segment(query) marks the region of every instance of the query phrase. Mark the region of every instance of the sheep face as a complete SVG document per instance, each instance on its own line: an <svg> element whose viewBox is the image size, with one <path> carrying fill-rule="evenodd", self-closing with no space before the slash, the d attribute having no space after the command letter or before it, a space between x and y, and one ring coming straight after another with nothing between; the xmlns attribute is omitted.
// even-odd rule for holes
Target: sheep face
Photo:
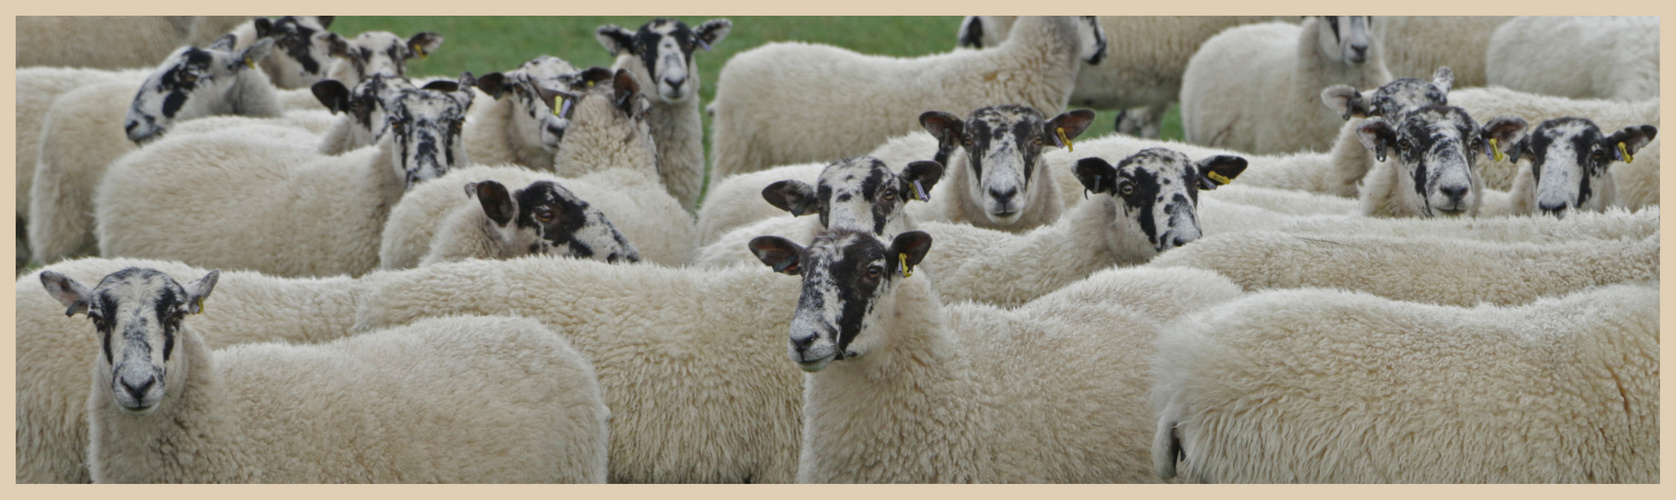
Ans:
<svg viewBox="0 0 1676 500"><path fill-rule="evenodd" d="M474 95L469 87L472 79L467 73L457 82L440 81L431 83L422 88L401 90L394 98L386 100L385 105L389 112L387 124L389 140L393 140L396 151L392 156L396 173L404 179L406 188L411 189L416 183L442 176L451 167L465 162L462 129L466 112L472 101Z"/></svg>
<svg viewBox="0 0 1676 500"><path fill-rule="evenodd" d="M167 394L167 388L181 384L189 369L182 366L184 357L177 355L181 323L185 315L201 313L203 302L215 285L220 272L215 271L183 287L168 275L151 269L127 268L107 276L92 290L66 276L52 271L41 272L41 279L48 293L67 307L66 315L84 313L92 320L103 354L97 357L95 375L100 390L108 389L117 407L129 413L146 414L155 410Z"/></svg>
<svg viewBox="0 0 1676 500"><path fill-rule="evenodd" d="M1335 85L1322 91L1322 100L1331 109L1342 114L1347 121L1352 117L1365 118L1375 116L1382 116L1394 121L1416 109L1429 105L1446 105L1448 92L1453 83L1453 72L1447 67L1440 67L1435 71L1433 80L1429 82L1414 78L1400 78L1383 85L1371 95L1366 96L1346 85Z"/></svg>
<svg viewBox="0 0 1676 500"><path fill-rule="evenodd" d="M830 164L823 170L814 188L797 180L779 181L765 188L761 194L771 204L796 216L817 213L824 228L842 228L865 231L880 237L892 236L907 230L904 207L909 200L929 201L928 194L942 176L943 166L933 161L917 161L910 164L899 174L890 170L882 161L871 157L846 158Z"/></svg>
<svg viewBox="0 0 1676 500"><path fill-rule="evenodd" d="M1354 65L1362 64L1374 56L1376 49L1370 32L1371 16L1325 16L1314 20L1318 36L1318 51L1326 60Z"/></svg>
<svg viewBox="0 0 1676 500"><path fill-rule="evenodd" d="M176 50L145 81L137 93L126 116L124 127L128 138L137 143L143 143L161 136L174 121L226 112L230 102L227 95L243 72L254 72L256 63L268 55L276 42L270 38L265 38L240 51L232 50L233 37L229 35L206 48L186 47Z"/></svg>
<svg viewBox="0 0 1676 500"><path fill-rule="evenodd" d="M275 38L276 48L283 57L268 58L263 61L270 77L276 86L284 88L298 88L311 85L325 78L329 63L333 62L331 48L341 37L325 30L332 20L332 16L286 16L272 21L265 18L258 18L253 22L258 36Z"/></svg>
<svg viewBox="0 0 1676 500"><path fill-rule="evenodd" d="M386 130L389 114L385 103L405 91L413 89L412 85L404 78L373 75L357 84L352 92L339 81L330 79L315 83L310 89L321 103L334 114L344 112L356 125L348 130L353 144L374 144Z"/></svg>
<svg viewBox="0 0 1676 500"><path fill-rule="evenodd" d="M1613 162L1628 160L1656 136L1657 129L1651 125L1632 126L1607 136L1601 132L1594 122L1585 118L1563 117L1543 122L1517 144L1510 154L1514 159L1529 157L1533 176L1537 183L1533 205L1544 213L1562 217L1568 211L1578 209L1604 209L1615 195L1608 168Z"/></svg>
<svg viewBox="0 0 1676 500"><path fill-rule="evenodd" d="M406 76L406 60L416 57L424 57L438 49L444 40L442 36L432 32L422 32L406 39L389 32L379 31L369 31L361 34L351 41L335 36L329 51L330 55L336 58L329 73L332 78L353 86L371 75Z"/></svg>
<svg viewBox="0 0 1676 500"><path fill-rule="evenodd" d="M1074 168L1078 178L1089 191L1097 195L1110 195L1115 203L1114 221L1111 225L1111 243L1114 247L1125 246L1122 242L1146 241L1149 245L1148 251L1156 253L1191 242L1203 234L1196 211L1198 191L1213 189L1230 181L1244 171L1248 163L1241 157L1224 155L1209 157L1195 162L1182 153L1164 148L1148 148L1124 159L1115 167L1099 157L1082 158Z"/></svg>
<svg viewBox="0 0 1676 500"><path fill-rule="evenodd" d="M515 115L511 125L512 133L523 136L526 144L541 144L547 151L556 151L570 122L571 108L557 101L558 91L575 91L574 86L580 82L579 72L569 63L557 57L543 55L525 63L515 70L504 73L491 73L478 78L477 87L498 101L509 94L515 101ZM560 110L554 111L553 104L560 103Z"/></svg>
<svg viewBox="0 0 1676 500"><path fill-rule="evenodd" d="M930 111L920 115L921 124L939 140L938 159L946 158L946 152L958 145L967 153L969 173L974 182L968 182L966 196L977 206L983 207L986 217L993 223L1004 226L1013 224L1021 218L1023 207L1029 206L1036 193L1029 188L1041 160L1044 146L1063 147L1066 141L1081 135L1095 115L1091 110L1074 110L1046 120L1042 113L1029 106L1013 105L1000 105L979 108L965 122L946 112Z"/></svg>
<svg viewBox="0 0 1676 500"><path fill-rule="evenodd" d="M625 65L642 81L655 82L658 97L668 103L684 102L697 92L697 72L693 65L693 52L701 48L706 50L723 40L731 29L731 21L724 19L709 20L695 28L690 28L679 20L660 18L647 23L633 33L617 25L606 25L596 29L596 37L613 55L632 54L635 64Z"/></svg>
<svg viewBox="0 0 1676 500"><path fill-rule="evenodd" d="M597 260L610 263L623 262L640 262L639 252L615 228L604 214L565 188L551 181L537 181L522 189L509 193L503 185L491 180L467 184L467 193L477 197L486 215L496 226L509 251L507 257L515 257L530 254L545 254Z"/></svg>
<svg viewBox="0 0 1676 500"><path fill-rule="evenodd" d="M789 356L802 370L816 372L831 362L861 356L886 342L874 326L893 316L893 306L888 299L892 294L894 284L922 261L931 244L931 237L922 231L909 231L896 236L888 247L869 233L844 229L834 229L817 234L807 249L778 236L763 236L752 240L749 245L752 251L763 262L781 273L802 276L802 291L790 328Z"/></svg>
<svg viewBox="0 0 1676 500"><path fill-rule="evenodd" d="M1497 117L1480 128L1468 114L1459 108L1434 105L1417 109L1393 125L1382 117L1371 118L1358 126L1357 135L1364 145L1374 152L1377 160L1385 162L1387 150L1393 149L1405 175L1398 175L1398 192L1413 194L1406 197L1412 211L1426 217L1439 215L1456 216L1463 215L1475 216L1481 203L1482 177L1475 167L1480 154L1495 154L1487 148L1492 138L1503 151L1513 148L1525 128L1525 121L1515 117Z"/></svg>

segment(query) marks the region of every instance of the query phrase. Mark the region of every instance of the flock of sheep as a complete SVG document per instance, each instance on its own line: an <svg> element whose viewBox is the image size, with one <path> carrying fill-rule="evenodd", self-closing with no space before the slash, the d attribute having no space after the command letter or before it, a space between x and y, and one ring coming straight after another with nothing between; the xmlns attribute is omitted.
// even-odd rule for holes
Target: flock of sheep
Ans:
<svg viewBox="0 0 1676 500"><path fill-rule="evenodd" d="M444 49L441 34L331 33L331 17L18 19L18 250L47 265L17 278L18 482L1658 482L1658 30L1657 18L1506 18L966 17L946 53L897 59L804 42L767 43L721 62L715 100L701 107L697 63L735 27L728 19L597 28L615 68L579 68L548 54L496 73L410 78L405 61ZM1067 106L1121 109L1115 135L1082 138L1096 114ZM1164 110L1179 100L1186 142L1157 140ZM701 112L713 115L713 138L707 165Z"/></svg>

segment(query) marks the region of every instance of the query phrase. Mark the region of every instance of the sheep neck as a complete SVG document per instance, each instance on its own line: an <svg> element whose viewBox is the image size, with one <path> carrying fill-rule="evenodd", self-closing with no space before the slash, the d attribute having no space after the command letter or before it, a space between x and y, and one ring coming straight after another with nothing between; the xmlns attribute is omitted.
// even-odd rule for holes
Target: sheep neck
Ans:
<svg viewBox="0 0 1676 500"><path fill-rule="evenodd" d="M201 337L186 324L178 330L180 362L169 369L166 392L156 411L148 415L131 415L116 407L105 379L96 374L90 398L91 467L96 482L249 482L258 478L227 475L247 469L236 462L240 454L215 451L244 449L241 426L232 413L226 410L225 385L213 359L213 355ZM224 475L206 475L205 471L221 471ZM119 464L115 467L101 467L102 464Z"/></svg>
<svg viewBox="0 0 1676 500"><path fill-rule="evenodd" d="M806 393L803 466L799 480L856 481L970 482L982 480L981 470L988 455L975 446L988 433L983 419L964 418L982 412L981 407L991 404L973 370L962 338L948 327L947 312L931 285L931 277L921 272L910 278L898 277L893 290L876 305L873 328L861 334L879 336L876 348L856 358L837 361L809 377ZM808 474L824 475L818 470L856 476L851 477L802 477Z"/></svg>

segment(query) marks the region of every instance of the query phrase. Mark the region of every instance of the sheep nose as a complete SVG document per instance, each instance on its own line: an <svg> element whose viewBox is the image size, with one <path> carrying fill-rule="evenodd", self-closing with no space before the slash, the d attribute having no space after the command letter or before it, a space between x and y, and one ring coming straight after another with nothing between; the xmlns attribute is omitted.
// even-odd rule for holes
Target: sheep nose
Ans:
<svg viewBox="0 0 1676 500"><path fill-rule="evenodd" d="M799 354L799 359L803 358L802 354L806 353L818 336L816 335L810 335L802 337L794 337L790 339L791 345L794 351Z"/></svg>
<svg viewBox="0 0 1676 500"><path fill-rule="evenodd" d="M1459 204L1469 189L1467 186L1440 186L1439 190L1447 196L1452 204Z"/></svg>
<svg viewBox="0 0 1676 500"><path fill-rule="evenodd" d="M125 127L125 132L131 134L135 128L139 126L139 121L131 119L126 122Z"/></svg>
<svg viewBox="0 0 1676 500"><path fill-rule="evenodd" d="M1365 61L1367 56L1368 44L1352 44L1350 47L1353 53L1353 60L1357 62Z"/></svg>
<svg viewBox="0 0 1676 500"><path fill-rule="evenodd" d="M1563 202L1555 203L1547 202L1539 203L1539 207L1545 214L1558 215L1556 216L1563 214L1563 211L1567 208L1567 204Z"/></svg>
<svg viewBox="0 0 1676 500"><path fill-rule="evenodd" d="M1018 193L1018 189L1015 187L1010 187L1003 191L995 188L989 188L989 194L999 203L1006 206Z"/></svg>
<svg viewBox="0 0 1676 500"><path fill-rule="evenodd" d="M679 89L687 80L687 76L682 76L678 78L665 78L665 82L672 88Z"/></svg>
<svg viewBox="0 0 1676 500"><path fill-rule="evenodd" d="M143 400L146 393L155 383L155 377L148 377L138 385L133 385L125 378L121 379L120 383L125 391L136 400Z"/></svg>

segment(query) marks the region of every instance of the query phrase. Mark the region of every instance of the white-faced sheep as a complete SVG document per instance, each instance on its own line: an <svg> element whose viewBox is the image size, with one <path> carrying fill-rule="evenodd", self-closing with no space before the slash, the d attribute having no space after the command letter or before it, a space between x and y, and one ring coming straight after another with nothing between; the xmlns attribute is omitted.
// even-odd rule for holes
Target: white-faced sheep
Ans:
<svg viewBox="0 0 1676 500"><path fill-rule="evenodd" d="M1495 30L1513 17L1505 16L1381 16L1371 23L1373 33L1380 39L1383 59L1392 76L1396 78L1422 78L1440 66L1448 66L1456 72L1456 84L1461 87L1480 87L1486 85L1485 56Z"/></svg>
<svg viewBox="0 0 1676 500"><path fill-rule="evenodd" d="M604 25L596 29L596 37L613 56L618 56L613 69L628 69L638 81L653 85L657 91L648 94L652 105L648 120L658 152L659 173L664 185L688 212L692 212L703 188L706 169L702 122L699 105L700 75L692 54L698 49L709 50L724 39L733 25L728 19L712 19L692 28L677 20L659 17L632 32L617 25Z"/></svg>
<svg viewBox="0 0 1676 500"><path fill-rule="evenodd" d="M1102 33L1093 17L1025 17L1015 24L1008 40L993 49L963 50L914 58L869 56L830 46L798 43L772 43L737 54L722 67L713 108L712 177L718 179L779 165L832 159L863 154L888 138L917 129L919 112L928 109L966 110L1006 102L1050 111L1064 109L1084 60L1092 57L1104 46L1095 43ZM812 120L807 117L830 115L843 120Z"/></svg>
<svg viewBox="0 0 1676 500"><path fill-rule="evenodd" d="M1496 28L1486 53L1488 84L1525 92L1575 98L1597 98L1624 101L1637 101L1659 97L1659 18L1652 16L1520 16Z"/></svg>
<svg viewBox="0 0 1676 500"><path fill-rule="evenodd" d="M492 99L473 108L467 118L466 142L475 162L487 165L513 163L536 170L552 170L554 157L569 121L563 117L565 110L554 110L549 106L553 101L549 94L556 90L571 90L571 78L579 71L564 59L543 55L524 63L512 71L491 73L478 77L477 87Z"/></svg>
<svg viewBox="0 0 1676 500"><path fill-rule="evenodd" d="M1657 134L1657 128L1650 125L1632 126L1607 134L1586 118L1569 117L1544 121L1517 143L1509 153L1515 160L1527 156L1531 167L1519 170L1511 195L1512 210L1515 215L1550 214L1563 217L1570 211L1601 211L1616 204L1617 185L1610 167L1617 162L1633 163L1634 154L1647 145Z"/></svg>
<svg viewBox="0 0 1676 500"><path fill-rule="evenodd" d="M21 483L86 483L91 481L87 467L87 355L100 347L96 338L86 334L86 321L63 316L64 306L40 291L40 272L21 275L16 283L17 409L17 480ZM370 292L371 282L342 276L320 279L282 279L251 272L236 271L224 273L218 285L215 312L202 315L195 322L203 328L204 340L213 348L256 342L321 343L350 335L356 309ZM80 259L49 265L43 271L51 271L85 282L96 282L107 275L128 267L152 268L174 275L201 276L209 271L176 262L123 259Z"/></svg>
<svg viewBox="0 0 1676 500"><path fill-rule="evenodd" d="M801 424L803 376L784 359L785 338L772 334L787 329L788 311L797 301L797 286L761 268L704 271L640 265L613 265L582 259L525 258L512 260L472 260L371 275L380 285L357 314L359 329L368 330L409 323L419 318L457 314L514 314L539 320L562 335L592 360L613 418L609 482L792 482L795 478Z"/></svg>
<svg viewBox="0 0 1676 500"><path fill-rule="evenodd" d="M1340 83L1356 88L1370 88L1392 80L1382 61L1380 43L1368 33L1368 16L1343 16L1308 19L1301 27L1283 23L1248 25L1229 29L1209 39L1188 63L1181 85L1181 115L1186 142L1259 154L1287 153L1305 150L1326 151L1342 119L1318 105L1321 89Z"/></svg>
<svg viewBox="0 0 1676 500"><path fill-rule="evenodd" d="M1656 235L1634 240L1571 240L1536 242L1514 242L1357 235L1305 234L1253 231L1207 237L1189 246L1164 253L1148 264L1155 267L1191 267L1217 271L1249 290L1274 288L1331 287L1362 291L1398 300L1465 306L1486 302L1502 305L1521 304L1541 297L1624 281L1655 280L1659 277L1659 242Z"/></svg>
<svg viewBox="0 0 1676 500"><path fill-rule="evenodd" d="M1099 21L1105 36L1105 57L1084 67L1079 74L1069 101L1070 105L1100 109L1126 109L1119 116L1117 130L1121 133L1157 139L1167 106L1178 99L1183 72L1189 60L1206 40L1229 27L1270 20L1266 17L1197 16L1100 16ZM958 37L960 45L980 48L997 46L1008 37L1016 18L1009 16L969 16L962 22Z"/></svg>
<svg viewBox="0 0 1676 500"><path fill-rule="evenodd" d="M395 206L386 224L378 252L380 269L402 269L417 266L431 247L440 220L449 213L471 203L457 191L466 183L494 180L508 185L526 185L543 180L559 183L608 216L645 261L672 266L684 264L693 252L692 220L663 186L656 170L656 151L646 123L647 99L639 93L638 85L626 70L611 71L595 67L581 74L595 85L581 84L584 93L567 97L572 114L554 165L555 173L538 172L514 166L476 166L452 171L441 184L421 185Z"/></svg>
<svg viewBox="0 0 1676 500"><path fill-rule="evenodd" d="M1572 99L1519 92L1497 87L1458 90L1449 94L1450 104L1462 108L1473 116L1517 115L1531 124L1568 116L1589 117L1603 130L1621 130L1627 127L1644 125L1660 126L1659 98L1631 103L1586 99ZM1614 175L1617 180L1620 204L1633 210L1659 203L1659 160L1662 141L1655 140L1635 155L1637 161L1615 167ZM1488 188L1498 190L1511 190L1519 167L1509 155L1498 159L1488 157L1479 169Z"/></svg>
<svg viewBox="0 0 1676 500"><path fill-rule="evenodd" d="M434 179L468 161L460 136L465 114L473 99L469 73L458 82L435 81L422 88L407 88L385 103L389 113L386 132L376 145L337 156L322 156L304 146L266 136L272 133L246 128L166 140L123 157L103 179L96 202L98 239L101 255L174 259L196 265L248 269L286 276L360 275L376 267L380 234L391 209L415 185ZM216 213L219 222L183 225L169 221L201 220L205 213Z"/></svg>
<svg viewBox="0 0 1676 500"><path fill-rule="evenodd" d="M604 482L609 420L591 365L562 338L532 319L467 317L435 319L315 346L250 343L213 352L186 316L200 314L219 277L217 270L185 285L156 270L128 268L105 277L93 288L50 270L40 275L47 292L67 308L67 315L86 314L94 325L103 356L94 356L91 391L87 398L90 441L87 458L94 482L129 483L280 482ZM437 398L468 398L452 405ZM380 425L363 425L370 416Z"/></svg>
<svg viewBox="0 0 1676 500"><path fill-rule="evenodd" d="M1158 416L1153 454L1158 475L1188 482L1285 483L1647 483L1659 481L1659 292L1656 280L1649 284L1627 284L1590 289L1517 307L1486 305L1452 307L1401 302L1337 290L1285 290L1251 295L1165 327L1158 342L1152 400Z"/></svg>
<svg viewBox="0 0 1676 500"><path fill-rule="evenodd" d="M1526 122L1518 117L1500 116L1490 119L1481 127L1462 109L1444 105L1428 105L1412 111L1400 119L1388 121L1383 117L1370 118L1357 125L1357 136L1365 147L1374 153L1377 163L1365 177L1359 193L1364 215L1390 217L1478 216L1480 207L1485 205L1486 192L1478 166L1481 157L1488 155L1500 156L1514 147L1525 131Z"/></svg>
<svg viewBox="0 0 1676 500"><path fill-rule="evenodd" d="M936 186L945 169L934 161L916 161L905 166L900 173L894 172L881 160L869 156L835 161L824 169L813 185L794 179L781 180L763 189L760 195L769 205L790 213L793 217L775 217L734 229L696 251L692 260L693 267L719 267L756 260L746 247L750 240L763 235L781 236L801 244L806 243L821 230L838 227L867 231L881 238L892 238L896 235L917 228L913 217L907 214L906 206L912 201L927 201L928 192ZM818 217L800 217L813 214Z"/></svg>
<svg viewBox="0 0 1676 500"><path fill-rule="evenodd" d="M16 19L17 67L48 66L113 70L151 65L182 45L206 45L238 25L251 21L250 17L228 16L140 16L122 17L100 16L21 16ZM321 16L319 22L322 28L330 25L331 16Z"/></svg>
<svg viewBox="0 0 1676 500"><path fill-rule="evenodd" d="M1044 151L1068 145L1090 125L1095 115L1091 110L1076 110L1062 113L1050 119L1033 107L1013 105L978 107L965 121L945 111L928 111L921 115L920 122L939 142L932 160L946 166L947 178L930 191L931 202L911 209L922 220L962 222L985 228L1019 232L1050 224L1059 219L1063 204L1055 175L1045 175Z"/></svg>
<svg viewBox="0 0 1676 500"><path fill-rule="evenodd" d="M632 244L615 228L603 213L555 182L542 179L510 193L504 185L492 180L466 184L467 195L478 200L478 205L458 208L442 222L420 266L470 259L506 259L533 254L591 258L607 262L639 262L639 254Z"/></svg>
<svg viewBox="0 0 1676 500"><path fill-rule="evenodd" d="M933 237L919 230L899 234L888 246L869 233L839 229L818 234L808 248L772 235L754 240L750 246L763 263L786 274L801 276L802 291L789 326L790 344L770 348L810 374L804 394L804 428L798 479L799 483L880 482L1152 482L1147 440L1153 419L1145 400L1150 381L1146 367L1157 325L1173 315L1152 316L1126 303L1122 294L1105 295L1077 289L1077 297L1019 311L966 303L944 304L932 286L931 272L914 270L927 256ZM1174 301L1180 311L1237 298L1237 288L1217 279L1210 290L1191 290L1198 300Z"/></svg>

